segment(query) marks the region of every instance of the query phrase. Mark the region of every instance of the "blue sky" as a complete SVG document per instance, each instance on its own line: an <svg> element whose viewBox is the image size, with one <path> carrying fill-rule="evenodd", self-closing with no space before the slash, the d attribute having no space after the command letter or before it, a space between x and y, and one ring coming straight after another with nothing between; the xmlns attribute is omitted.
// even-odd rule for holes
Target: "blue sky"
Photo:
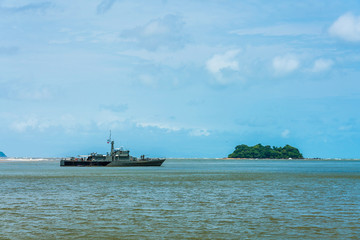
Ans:
<svg viewBox="0 0 360 240"><path fill-rule="evenodd" d="M75 1L17 0L0 0L0 150L11 156L51 157L84 154L94 151L105 153L110 148L106 143L110 128L116 144L130 149L133 155L146 154L150 156L175 157L225 157L239 144L282 146L289 144L299 148L305 157L321 157L360 158L360 93L360 2L348 0L290 1L281 0L267 1L173 1L79 0Z"/></svg>

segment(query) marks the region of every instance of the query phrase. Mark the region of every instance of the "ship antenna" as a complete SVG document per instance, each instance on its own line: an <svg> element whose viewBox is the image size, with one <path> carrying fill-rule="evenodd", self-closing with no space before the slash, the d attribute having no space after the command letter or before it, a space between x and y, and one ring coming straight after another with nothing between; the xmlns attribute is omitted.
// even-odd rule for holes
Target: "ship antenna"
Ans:
<svg viewBox="0 0 360 240"><path fill-rule="evenodd" d="M110 131L110 135L107 141L108 145L111 141L111 129Z"/></svg>
<svg viewBox="0 0 360 240"><path fill-rule="evenodd" d="M114 142L111 138L111 129L110 131L110 135L108 141L107 139L107 143L110 143L111 141L111 156L114 152Z"/></svg>

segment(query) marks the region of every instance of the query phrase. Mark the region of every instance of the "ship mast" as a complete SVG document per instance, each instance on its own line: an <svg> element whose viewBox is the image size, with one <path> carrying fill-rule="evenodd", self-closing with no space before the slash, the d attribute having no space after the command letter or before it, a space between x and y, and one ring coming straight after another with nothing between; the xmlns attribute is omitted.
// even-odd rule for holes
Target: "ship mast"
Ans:
<svg viewBox="0 0 360 240"><path fill-rule="evenodd" d="M114 142L111 138L111 129L110 131L110 135L107 141L107 143L111 142L111 156L113 154L114 150Z"/></svg>

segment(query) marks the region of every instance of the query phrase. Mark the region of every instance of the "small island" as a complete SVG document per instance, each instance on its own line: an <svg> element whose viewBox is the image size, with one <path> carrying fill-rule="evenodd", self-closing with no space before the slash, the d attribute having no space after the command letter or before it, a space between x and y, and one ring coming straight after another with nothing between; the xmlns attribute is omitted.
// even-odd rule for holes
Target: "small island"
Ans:
<svg viewBox="0 0 360 240"><path fill-rule="evenodd" d="M0 157L7 157L4 153L0 151Z"/></svg>
<svg viewBox="0 0 360 240"><path fill-rule="evenodd" d="M227 158L239 158L262 159L303 159L303 156L298 149L289 145L287 145L283 147L270 147L269 145L263 146L262 144L258 144L254 146L248 146L244 144L235 147L235 151L227 156L229 157Z"/></svg>

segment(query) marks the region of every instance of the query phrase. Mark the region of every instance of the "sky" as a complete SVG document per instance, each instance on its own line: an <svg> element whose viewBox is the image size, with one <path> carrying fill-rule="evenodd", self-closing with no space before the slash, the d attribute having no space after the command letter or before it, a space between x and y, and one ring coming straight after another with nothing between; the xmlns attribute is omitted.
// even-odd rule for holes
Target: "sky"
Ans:
<svg viewBox="0 0 360 240"><path fill-rule="evenodd" d="M0 151L12 157L63 157L93 152L106 153L110 147L106 142L111 130L115 145L128 148L135 157L143 154L153 157L224 157L233 152L236 145L245 144L251 146L259 143L272 146L290 145L298 148L305 157L338 158L360 158L360 2L356 0L320 0L316 1L262 0L181 0L78 0L74 1L52 0L0 0Z"/></svg>

